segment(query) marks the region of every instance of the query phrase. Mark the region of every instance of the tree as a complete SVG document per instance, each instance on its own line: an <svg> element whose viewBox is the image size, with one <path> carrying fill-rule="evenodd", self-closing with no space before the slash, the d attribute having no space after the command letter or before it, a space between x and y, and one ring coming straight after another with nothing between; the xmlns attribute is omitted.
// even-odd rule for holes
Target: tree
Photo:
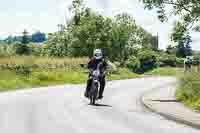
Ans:
<svg viewBox="0 0 200 133"><path fill-rule="evenodd" d="M185 39L185 50L186 48L185 55L188 56L192 56L192 49L191 45L192 39L191 41L191 36L188 35L190 34L188 34Z"/></svg>
<svg viewBox="0 0 200 133"><path fill-rule="evenodd" d="M184 26L183 23L182 23L178 21L173 29L173 31L171 35L171 40L175 42L179 42L180 40L184 40L184 38L187 34L187 30Z"/></svg>
<svg viewBox="0 0 200 133"><path fill-rule="evenodd" d="M173 33L172 31L171 37L172 41L173 41L178 43L176 47L177 51L176 49L176 55L179 57L185 58L187 56L191 56L192 54L191 41L192 43L191 35L190 37L189 33L185 27L183 23L179 22L178 21L173 29Z"/></svg>
<svg viewBox="0 0 200 133"><path fill-rule="evenodd" d="M99 48L103 49L104 55L113 61L121 61L125 62L129 57L131 55L135 54L134 50L136 45L140 45L143 47L147 48L151 47L152 43L152 35L145 30L141 27L136 25L135 20L131 16L126 13L119 14L113 19L103 16L95 12L91 9L84 6L82 0L73 0L70 10L73 15L72 19L68 20L67 24L62 32L53 34L53 36L49 37L47 44L49 44L47 48L48 52L51 56L72 56L76 57L85 56L89 56L89 57L93 55L93 51L95 48ZM64 40L62 39L64 34Z"/></svg>
<svg viewBox="0 0 200 133"><path fill-rule="evenodd" d="M28 36L28 32L25 30L24 29L22 39L21 43L24 44L28 44L30 40Z"/></svg>
<svg viewBox="0 0 200 133"><path fill-rule="evenodd" d="M73 53L77 56L91 56L93 53L94 48L106 48L108 45L110 38L110 34L109 33L111 28L109 28L110 23L107 23L107 19L106 21L103 16L99 15L94 14L96 13L91 13L91 15L89 16L82 16L80 21L79 24L80 25L73 26L72 31L72 32L74 39L72 44L72 48L74 48L74 52Z"/></svg>
<svg viewBox="0 0 200 133"><path fill-rule="evenodd" d="M5 41L9 44L13 43L13 38L10 34L6 39Z"/></svg>
<svg viewBox="0 0 200 133"><path fill-rule="evenodd" d="M152 9L157 9L158 17L162 22L165 21L167 21L170 16L176 16L177 22L178 20L176 27L175 25L176 30L174 31L177 31L172 34L173 37L174 35L173 40L177 42L181 40L180 38L184 37L184 32L188 31L192 30L191 29L199 32L200 30L200 4L199 0L139 0L144 2L145 8Z"/></svg>
<svg viewBox="0 0 200 133"><path fill-rule="evenodd" d="M70 10L73 14L73 19L72 19L74 23L72 24L78 25L80 21L82 15L85 7L83 5L83 0L73 0L72 3L71 7L69 8L69 12Z"/></svg>
<svg viewBox="0 0 200 133"><path fill-rule="evenodd" d="M188 33L186 36L187 37L185 37L181 40L179 41L177 47L176 46L177 50L176 53L177 57L185 58L187 56L192 56L192 52L191 43L192 41L190 36L189 35Z"/></svg>
<svg viewBox="0 0 200 133"><path fill-rule="evenodd" d="M200 26L200 2L197 0L140 0L145 4L145 8L152 9L156 8L157 9L158 17L161 21L165 21L169 17L172 15L178 16L176 17L182 20L181 21L186 29L191 29L191 28L196 26ZM166 10L169 9L171 10Z"/></svg>
<svg viewBox="0 0 200 133"><path fill-rule="evenodd" d="M186 52L185 46L183 40L179 41L177 46L176 47L176 56L181 58L185 58L186 57L185 50Z"/></svg>
<svg viewBox="0 0 200 133"><path fill-rule="evenodd" d="M135 21L130 15L126 13L122 13L115 16L114 22L112 28L112 34L113 46L114 44L113 49L115 49L116 53L113 53L115 58L120 59L120 61L124 61L123 62L128 59L128 55L131 53L127 50L129 49L130 51L134 44L133 43L133 35L136 31L136 26Z"/></svg>
<svg viewBox="0 0 200 133"><path fill-rule="evenodd" d="M48 39L46 48L42 51L43 56L44 55L51 56L55 56L60 57L69 56L69 46L71 42L72 38L71 40L71 34L67 32L56 32L58 33L50 34Z"/></svg>
<svg viewBox="0 0 200 133"><path fill-rule="evenodd" d="M29 55L31 53L31 49L26 45L28 44L30 40L28 34L29 33L25 30L24 29L23 34L21 44L20 44L15 45L17 46L16 50L16 54L23 55Z"/></svg>

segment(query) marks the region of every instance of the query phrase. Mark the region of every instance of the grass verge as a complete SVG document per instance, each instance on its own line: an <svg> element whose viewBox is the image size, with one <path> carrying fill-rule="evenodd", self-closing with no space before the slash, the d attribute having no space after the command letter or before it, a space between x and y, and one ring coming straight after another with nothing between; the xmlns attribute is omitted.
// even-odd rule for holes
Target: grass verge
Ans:
<svg viewBox="0 0 200 133"><path fill-rule="evenodd" d="M187 106L191 108L196 111L200 111L200 73L198 72L191 72L193 73L188 73L180 77L179 81L180 81L178 88L176 92L176 99L181 102L182 102Z"/></svg>
<svg viewBox="0 0 200 133"><path fill-rule="evenodd" d="M173 67L161 67L157 68L145 73L145 75L149 75L164 76L176 76L177 74L177 68Z"/></svg>
<svg viewBox="0 0 200 133"><path fill-rule="evenodd" d="M5 75L0 78L0 91L10 91L25 88L30 88L37 87L54 85L69 84L75 84L86 83L87 77L88 74L85 71L87 70L83 69L80 68L75 70L63 69L55 69L51 70L43 69L34 69L31 74L27 75L20 74L16 74L14 71L6 70L0 70L0 75ZM111 74L110 73L107 77L107 80L114 80L127 79L140 77L138 75L131 72L128 69L124 68L120 68L117 73Z"/></svg>

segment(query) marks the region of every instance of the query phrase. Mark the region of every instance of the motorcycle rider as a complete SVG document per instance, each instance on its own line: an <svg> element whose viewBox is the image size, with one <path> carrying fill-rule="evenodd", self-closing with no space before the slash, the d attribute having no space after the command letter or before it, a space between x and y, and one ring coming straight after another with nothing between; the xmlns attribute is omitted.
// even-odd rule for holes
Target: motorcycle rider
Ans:
<svg viewBox="0 0 200 133"><path fill-rule="evenodd" d="M104 58L103 59L103 55L101 49L95 49L93 55L93 56L88 63L88 66L87 66L89 70L89 79L88 79L85 93L85 97L89 98L88 97L88 92L90 91L90 87L92 83L91 74L93 71L97 69L98 64L102 63L101 64L101 65L99 69L100 69L100 75L99 80L100 84L100 88L99 92L98 99L102 99L103 98L103 94L105 86L105 73L104 75L107 65L107 64Z"/></svg>

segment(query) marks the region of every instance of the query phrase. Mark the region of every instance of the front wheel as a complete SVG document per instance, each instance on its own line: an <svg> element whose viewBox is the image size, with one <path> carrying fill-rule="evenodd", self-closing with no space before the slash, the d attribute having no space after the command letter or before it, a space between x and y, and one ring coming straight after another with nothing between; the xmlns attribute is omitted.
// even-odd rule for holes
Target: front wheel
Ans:
<svg viewBox="0 0 200 133"><path fill-rule="evenodd" d="M94 82L93 83L91 87L90 94L89 98L90 96L90 104L95 105L96 99L98 95L98 83Z"/></svg>
<svg viewBox="0 0 200 133"><path fill-rule="evenodd" d="M95 105L95 103L96 97L93 97L92 104Z"/></svg>
<svg viewBox="0 0 200 133"><path fill-rule="evenodd" d="M95 105L96 96L95 98L95 96L91 96L90 99L90 103L91 105Z"/></svg>

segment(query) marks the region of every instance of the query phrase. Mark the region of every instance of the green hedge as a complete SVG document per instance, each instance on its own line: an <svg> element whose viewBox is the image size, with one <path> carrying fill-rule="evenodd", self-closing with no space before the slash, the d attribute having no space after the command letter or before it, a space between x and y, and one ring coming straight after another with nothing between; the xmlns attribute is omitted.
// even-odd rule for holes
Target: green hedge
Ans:
<svg viewBox="0 0 200 133"><path fill-rule="evenodd" d="M155 52L151 50L144 49L140 51L139 51L137 55L137 57L133 56L129 57L128 61L126 62L126 66L134 72L139 73L143 73L147 71L152 70L152 69L157 67L158 66L157 61L157 56L156 52Z"/></svg>

